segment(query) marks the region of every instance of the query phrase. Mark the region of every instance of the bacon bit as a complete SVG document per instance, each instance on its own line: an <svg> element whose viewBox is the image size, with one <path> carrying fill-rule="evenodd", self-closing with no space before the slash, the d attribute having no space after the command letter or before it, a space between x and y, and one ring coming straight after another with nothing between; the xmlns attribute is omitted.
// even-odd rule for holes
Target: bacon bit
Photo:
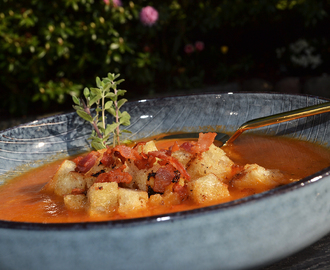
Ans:
<svg viewBox="0 0 330 270"><path fill-rule="evenodd" d="M75 170L76 171L81 173L85 173L89 171L95 164L95 163L100 155L100 153L95 151L92 151L84 157L80 159L77 158L78 160L77 166Z"/></svg>
<svg viewBox="0 0 330 270"><path fill-rule="evenodd" d="M139 158L134 161L135 166L140 170L144 169L148 169L152 168L154 163L156 162L156 158L153 156L146 155L142 153L141 153Z"/></svg>
<svg viewBox="0 0 330 270"><path fill-rule="evenodd" d="M100 162L105 166L108 167L112 167L115 163L115 158L113 156L113 152L111 148L108 148L103 154L102 158Z"/></svg>
<svg viewBox="0 0 330 270"><path fill-rule="evenodd" d="M130 183L132 180L132 176L128 173L123 171L126 167L125 165L121 166L121 167L106 173L103 173L98 176L95 182L98 183L109 182L126 183Z"/></svg>
<svg viewBox="0 0 330 270"><path fill-rule="evenodd" d="M119 145L114 148L113 149L114 152L118 152L120 155L121 156L126 159L131 158L133 150L129 147L124 145Z"/></svg>
<svg viewBox="0 0 330 270"><path fill-rule="evenodd" d="M187 185L185 185L183 186L178 183L177 183L175 184L174 184L173 188L173 192L177 193L182 201L186 200L188 196L188 189Z"/></svg>
<svg viewBox="0 0 330 270"><path fill-rule="evenodd" d="M214 141L215 138L217 134L209 132L209 133L202 134L204 133L199 133L199 136L198 143L197 143L199 147L199 152L204 152L209 150L209 148Z"/></svg>
<svg viewBox="0 0 330 270"><path fill-rule="evenodd" d="M132 155L133 149L129 147L123 145L119 145L114 148L113 147L114 156L118 157L121 161L123 163L125 163L126 160L133 157Z"/></svg>
<svg viewBox="0 0 330 270"><path fill-rule="evenodd" d="M101 163L109 167L114 164L116 163L115 157L119 158L122 164L123 163L124 164L126 160L130 159L133 160L138 169L142 170L143 169L147 169L151 168L156 161L156 158L143 153L139 153L136 149L137 145L142 145L146 143L140 143L136 145L133 149L129 147L122 145L116 146L115 148L109 149L105 152L102 158Z"/></svg>
<svg viewBox="0 0 330 270"><path fill-rule="evenodd" d="M129 147L123 145L119 145L114 148L108 148L106 152L104 153L102 158L101 163L108 167L111 167L117 163L116 157L117 159L118 157L120 161L123 165L127 159L136 159L139 155L139 154L136 150Z"/></svg>
<svg viewBox="0 0 330 270"><path fill-rule="evenodd" d="M133 149L129 147L122 145L120 145L113 148L114 153L115 151L115 156L119 157L121 159L123 163L128 159L130 159L134 160L141 159L141 156L139 152L135 149Z"/></svg>
<svg viewBox="0 0 330 270"><path fill-rule="evenodd" d="M190 176L185 169L181 163L175 158L171 156L166 155L164 152L160 151L152 151L148 153L151 156L162 159L162 160L167 162L170 164L180 172L181 176L187 180L188 181L190 180Z"/></svg>
<svg viewBox="0 0 330 270"><path fill-rule="evenodd" d="M202 153L209 150L209 148L212 144L217 134L215 133L199 133L199 138L197 142L186 142L180 145L180 148L184 149L184 150L193 154L200 153Z"/></svg>
<svg viewBox="0 0 330 270"><path fill-rule="evenodd" d="M139 145L140 146L143 146L147 143L145 142L140 142L138 143L132 148L138 150Z"/></svg>
<svg viewBox="0 0 330 270"><path fill-rule="evenodd" d="M162 193L164 192L166 187L170 184L175 177L176 179L175 169L172 165L168 164L168 165L159 168L156 172L153 190L156 192Z"/></svg>
<svg viewBox="0 0 330 270"><path fill-rule="evenodd" d="M186 142L182 144L181 143L180 148L181 148L186 151L189 152L193 151L191 150L192 148L195 144L194 142Z"/></svg>
<svg viewBox="0 0 330 270"><path fill-rule="evenodd" d="M83 156L80 156L76 157L74 160L73 158L73 163L74 161L77 166L78 164L83 158Z"/></svg>
<svg viewBox="0 0 330 270"><path fill-rule="evenodd" d="M74 188L71 192L72 195L76 195L85 194L86 192L86 190L84 189L78 188Z"/></svg>
<svg viewBox="0 0 330 270"><path fill-rule="evenodd" d="M172 153L177 151L180 150L180 147L177 141L175 141L173 145L173 147L172 145L169 149L171 152Z"/></svg>

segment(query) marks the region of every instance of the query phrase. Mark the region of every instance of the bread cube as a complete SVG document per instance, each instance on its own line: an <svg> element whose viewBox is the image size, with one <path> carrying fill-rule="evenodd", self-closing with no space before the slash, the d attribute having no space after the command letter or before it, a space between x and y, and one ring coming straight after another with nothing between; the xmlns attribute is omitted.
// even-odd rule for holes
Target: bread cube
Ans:
<svg viewBox="0 0 330 270"><path fill-rule="evenodd" d="M94 183L90 188L87 193L88 205L88 210L91 215L94 215L114 212L118 206L118 184L115 182L108 182L104 183Z"/></svg>
<svg viewBox="0 0 330 270"><path fill-rule="evenodd" d="M154 179L155 178L151 177L160 167L159 163L155 163L152 168L148 169L139 170L134 164L133 162L126 162L127 167L124 171L129 173L132 177L133 178L131 182L131 183L125 185L125 187L133 189L138 189L144 191L148 191L148 186L153 187L153 183Z"/></svg>
<svg viewBox="0 0 330 270"><path fill-rule="evenodd" d="M66 160L62 162L62 163L51 180L44 186L43 190L49 192L54 192L57 184L58 182L60 187L62 185L64 184L61 184L66 182L65 178L67 178L69 173L70 172L75 170L76 166L76 165L73 161L67 160ZM71 193L71 190L70 192L67 193Z"/></svg>
<svg viewBox="0 0 330 270"><path fill-rule="evenodd" d="M118 193L118 201L119 203L118 212L122 214L126 214L134 212L141 210L146 209L148 200L148 193L144 191L128 189L124 188L119 188Z"/></svg>
<svg viewBox="0 0 330 270"><path fill-rule="evenodd" d="M85 207L87 200L86 196L83 194L78 194L76 195L70 194L64 196L64 200L65 206L69 209L73 211L81 210L85 209Z"/></svg>
<svg viewBox="0 0 330 270"><path fill-rule="evenodd" d="M158 151L157 146L156 148L155 142L151 140L151 141L146 142L145 144L141 144L137 146L136 150L140 153L148 154L148 152L154 151Z"/></svg>
<svg viewBox="0 0 330 270"><path fill-rule="evenodd" d="M253 189L257 192L261 192L275 187L285 183L283 174L278 170L265 169L265 168L256 164L248 164L244 166L243 171L238 174L233 178L231 182L232 186L241 190L246 189Z"/></svg>
<svg viewBox="0 0 330 270"><path fill-rule="evenodd" d="M84 177L84 176L77 172L72 171L66 174L59 178L58 179L56 183L54 193L60 196L63 196L67 194L71 194L72 190L75 189L85 189L86 187L86 181Z"/></svg>
<svg viewBox="0 0 330 270"><path fill-rule="evenodd" d="M186 168L187 165L190 160L191 160L193 156L194 155L184 150L179 149L181 150L176 151L171 154L171 156L175 158Z"/></svg>
<svg viewBox="0 0 330 270"><path fill-rule="evenodd" d="M86 189L89 189L94 183L97 178L98 177L88 176L84 176L84 178L86 185Z"/></svg>
<svg viewBox="0 0 330 270"><path fill-rule="evenodd" d="M150 196L149 200L149 204L152 205L163 205L165 204L163 198L161 194L154 194Z"/></svg>
<svg viewBox="0 0 330 270"><path fill-rule="evenodd" d="M143 153L147 154L149 152L154 151L158 151L158 150L156 146L154 141L148 141L143 147Z"/></svg>
<svg viewBox="0 0 330 270"><path fill-rule="evenodd" d="M232 167L234 164L226 155L226 154L222 149L217 147L212 143L208 151L204 152L200 155L191 160L187 169L188 174L190 175L192 180L194 180L209 174L213 174L217 176L223 183L228 183L232 177Z"/></svg>
<svg viewBox="0 0 330 270"><path fill-rule="evenodd" d="M230 194L228 190L228 186L222 182L213 174L208 174L208 175L201 177L194 181L188 183L189 195L189 197L193 199L193 201L199 204L208 203L216 201L230 196Z"/></svg>
<svg viewBox="0 0 330 270"><path fill-rule="evenodd" d="M86 180L87 180L83 175L79 173L74 171L76 167L76 165L73 161L67 160L65 160L61 165L52 179L44 188L43 190L50 192L54 192L56 195L63 196L71 193L73 189L85 189L86 187Z"/></svg>
<svg viewBox="0 0 330 270"><path fill-rule="evenodd" d="M178 194L174 192L167 192L162 195L160 194L155 194L150 196L149 200L149 204L152 205L156 206L161 205L167 206L174 205L178 205L182 202Z"/></svg>

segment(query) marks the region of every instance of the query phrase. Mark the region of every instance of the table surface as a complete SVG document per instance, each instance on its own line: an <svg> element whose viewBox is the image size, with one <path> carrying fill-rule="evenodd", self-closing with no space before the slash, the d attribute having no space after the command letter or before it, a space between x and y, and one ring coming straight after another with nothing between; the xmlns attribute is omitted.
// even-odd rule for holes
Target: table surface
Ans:
<svg viewBox="0 0 330 270"><path fill-rule="evenodd" d="M299 252L280 261L268 266L260 269L263 270L274 270L283 269L288 270L297 269L310 270L314 269L321 270L330 270L330 233L324 237L315 243Z"/></svg>

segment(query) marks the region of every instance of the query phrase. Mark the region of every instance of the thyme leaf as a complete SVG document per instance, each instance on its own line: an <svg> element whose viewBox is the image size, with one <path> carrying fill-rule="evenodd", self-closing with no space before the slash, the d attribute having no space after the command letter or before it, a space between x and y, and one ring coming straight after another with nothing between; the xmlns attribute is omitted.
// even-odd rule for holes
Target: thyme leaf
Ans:
<svg viewBox="0 0 330 270"><path fill-rule="evenodd" d="M73 107L78 115L83 119L91 124L93 128L90 138L92 147L97 150L103 149L112 144L113 148L121 143L120 138L121 134L124 133L131 132L125 129L121 130L120 125L126 126L130 125L130 116L127 111L121 112L120 108L125 104L127 100L123 98L118 100L118 96L123 96L127 90L117 89L117 86L124 81L123 79L117 80L120 74L116 74L108 73L108 77L101 79L97 76L96 83L97 88L94 87L90 89L86 87L83 92L84 99L72 96L74 104ZM106 113L109 113L114 119L113 123L107 124L106 118ZM110 140L111 134L113 138L112 143ZM94 106L95 110L92 110L92 106Z"/></svg>

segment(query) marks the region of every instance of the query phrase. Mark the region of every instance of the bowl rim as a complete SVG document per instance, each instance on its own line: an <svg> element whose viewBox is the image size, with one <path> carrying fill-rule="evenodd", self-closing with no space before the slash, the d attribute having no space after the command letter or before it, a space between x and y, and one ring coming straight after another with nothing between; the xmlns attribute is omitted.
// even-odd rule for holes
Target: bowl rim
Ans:
<svg viewBox="0 0 330 270"><path fill-rule="evenodd" d="M42 231L55 231L92 230L118 228L149 225L157 223L172 222L179 220L191 218L202 215L225 212L228 209L240 207L257 202L261 202L269 198L282 195L291 191L307 187L320 181L324 178L330 175L330 166L329 166L296 182L293 182L270 190L227 202L193 209L144 217L133 218L129 219L112 220L85 222L57 223L42 223L24 222L0 220L0 229L8 229ZM307 94L293 93L265 92L248 92L239 91L235 92L212 92L192 94L167 96L151 98L145 98L138 100L129 101L128 103L140 102L142 100L157 100L180 97L222 94L226 95L231 94L263 94L312 97L320 100L329 101L330 99L322 97ZM13 129L40 121L44 121L58 116L62 116L70 114L75 114L75 112L64 112L28 122L0 131L0 135L3 133Z"/></svg>

